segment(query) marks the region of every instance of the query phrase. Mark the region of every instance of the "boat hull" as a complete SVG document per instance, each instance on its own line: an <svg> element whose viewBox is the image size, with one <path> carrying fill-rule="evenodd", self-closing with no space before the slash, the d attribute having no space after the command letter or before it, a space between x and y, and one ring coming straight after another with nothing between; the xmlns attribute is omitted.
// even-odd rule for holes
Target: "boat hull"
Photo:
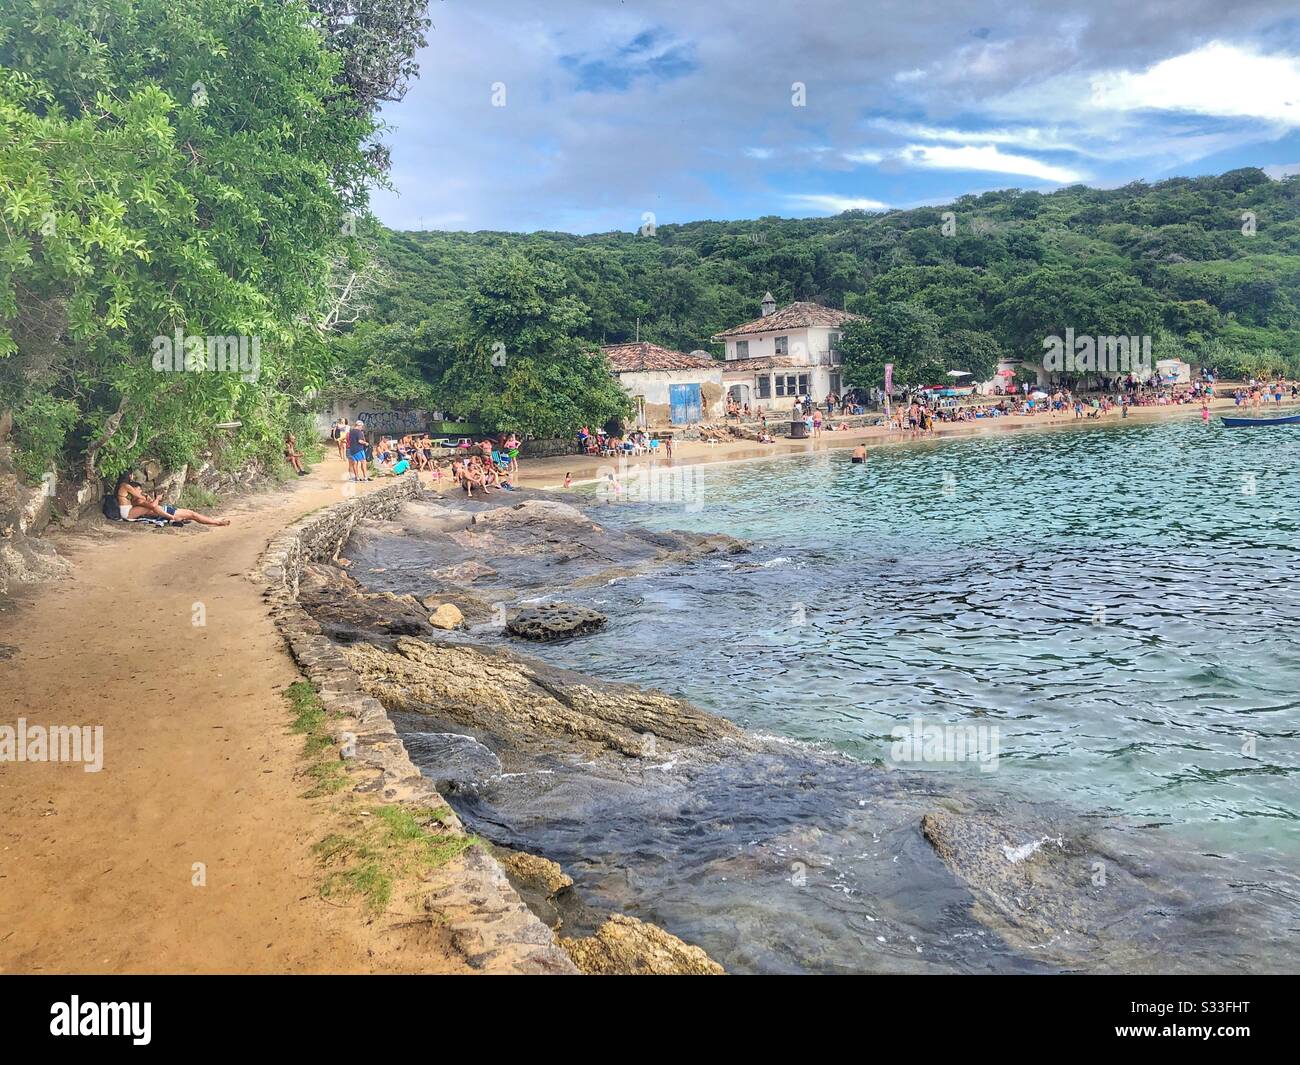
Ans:
<svg viewBox="0 0 1300 1065"><path fill-rule="evenodd" d="M1292 424L1300 424L1300 413L1293 415L1271 418L1234 417L1226 416L1221 417L1223 424L1228 427L1257 427Z"/></svg>

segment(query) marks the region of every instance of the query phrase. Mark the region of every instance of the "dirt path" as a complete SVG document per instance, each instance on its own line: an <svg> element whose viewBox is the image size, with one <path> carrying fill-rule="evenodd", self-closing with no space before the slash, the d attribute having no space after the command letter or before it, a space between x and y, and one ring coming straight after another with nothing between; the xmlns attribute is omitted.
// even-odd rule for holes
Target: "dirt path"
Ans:
<svg viewBox="0 0 1300 1065"><path fill-rule="evenodd" d="M105 525L64 539L59 548L76 564L75 575L1 611L0 725L103 725L104 769L90 774L79 764L0 762L0 972L259 972L456 971L461 963L429 926L387 917L368 922L358 908L321 901L310 846L330 832L327 802L302 798L301 737L288 732L283 687L300 678L247 575L272 535L304 513L341 500L342 464L336 456L287 489L246 498L222 513L233 520L231 528L152 529ZM204 863L207 886L193 886L195 863ZM194 626L195 604L203 604L207 624Z"/></svg>

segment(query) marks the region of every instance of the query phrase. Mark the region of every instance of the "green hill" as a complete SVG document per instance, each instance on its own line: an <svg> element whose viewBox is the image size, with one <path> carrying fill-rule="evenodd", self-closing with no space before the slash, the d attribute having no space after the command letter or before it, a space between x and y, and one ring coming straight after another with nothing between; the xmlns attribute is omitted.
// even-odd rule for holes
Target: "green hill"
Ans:
<svg viewBox="0 0 1300 1065"><path fill-rule="evenodd" d="M640 317L640 337L677 349L722 352L710 335L756 316L761 295L770 289L780 303L803 298L872 315L894 302L918 306L934 314L941 334L988 334L1004 355L1041 359L1043 337L1072 326L1078 334L1155 334L1160 355L1178 354L1238 374L1277 370L1300 375L1300 176L1277 182L1249 167L1210 177L1183 178L1106 190L1073 185L1050 194L1010 190L960 198L949 205L871 214L853 211L829 218L667 224L643 234L396 232L380 228L373 234L385 275L375 290L369 321L344 343L345 368L334 382L339 390L387 384L389 391L423 392L427 385L441 401L455 403L442 386L463 321L461 303L484 264L514 252L535 265L551 264L565 291L587 309L580 338L597 344L632 339Z"/></svg>

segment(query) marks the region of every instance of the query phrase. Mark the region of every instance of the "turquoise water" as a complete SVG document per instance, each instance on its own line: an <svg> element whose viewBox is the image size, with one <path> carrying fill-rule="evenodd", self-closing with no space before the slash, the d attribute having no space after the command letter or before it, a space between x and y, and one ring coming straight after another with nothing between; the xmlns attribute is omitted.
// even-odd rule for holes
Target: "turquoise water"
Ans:
<svg viewBox="0 0 1300 1065"><path fill-rule="evenodd" d="M914 768L967 775L976 783L1164 828L1195 847L1240 856L1253 871L1296 866L1300 847L1300 696L1300 477L1300 428L1231 430L1191 420L982 437L876 450L865 466L852 465L845 451L692 470L690 505L624 503L596 508L601 521L728 532L754 542L752 555L698 563L609 586L589 598L613 617L607 631L544 653L565 665L667 689L754 729L826 745L867 761L890 761L891 729L912 722L997 726L997 771L968 762L918 763Z"/></svg>
<svg viewBox="0 0 1300 1065"><path fill-rule="evenodd" d="M771 737L754 750L677 752L670 760L572 757L522 749L430 714L398 715L398 728L425 773L456 781L447 798L476 833L560 862L586 905L641 916L702 947L733 972L1295 971L1300 878L1297 607L1300 570L1300 429L1230 430L1193 421L1068 428L884 448L856 467L844 451L691 469L655 486L658 503L629 502L640 486L629 472L622 503L585 499L599 522L726 532L752 541L749 552L671 563L594 588L572 579L567 550L491 556L497 574L475 583L479 595L585 601L610 615L606 629L565 643L529 645L526 652L589 674L663 688ZM957 805L962 824L995 823L1015 847L980 851L997 871L1037 847L1065 847L1051 892L1023 905L1031 920L1004 937L921 833L922 817ZM420 523L443 505L413 504L406 525L369 530L350 544L353 571L375 589L428 595L438 568L465 556L455 537ZM893 729L978 727L978 756L899 762ZM1031 926L1040 902L1079 915L1047 918L1048 933ZM460 639L520 648L506 635L482 629ZM509 749L511 772L500 771L494 752Z"/></svg>

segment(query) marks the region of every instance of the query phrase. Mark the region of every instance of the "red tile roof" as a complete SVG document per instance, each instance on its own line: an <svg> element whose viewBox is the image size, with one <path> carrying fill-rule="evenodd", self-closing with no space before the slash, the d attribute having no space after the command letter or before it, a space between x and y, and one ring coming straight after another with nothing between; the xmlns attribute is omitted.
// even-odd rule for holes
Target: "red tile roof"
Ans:
<svg viewBox="0 0 1300 1065"><path fill-rule="evenodd" d="M616 373L647 371L714 369L722 365L719 361L707 356L682 353L645 342L605 345L602 350L609 360L612 370Z"/></svg>
<svg viewBox="0 0 1300 1065"><path fill-rule="evenodd" d="M759 333L764 333L811 327L835 327L860 318L860 316L811 302L794 302L767 315L716 334L712 339Z"/></svg>
<svg viewBox="0 0 1300 1065"><path fill-rule="evenodd" d="M719 363L725 373L735 371L752 371L773 368L793 367L797 366L807 368L810 364L806 362L802 362L791 356L778 356L774 355L723 361Z"/></svg>

